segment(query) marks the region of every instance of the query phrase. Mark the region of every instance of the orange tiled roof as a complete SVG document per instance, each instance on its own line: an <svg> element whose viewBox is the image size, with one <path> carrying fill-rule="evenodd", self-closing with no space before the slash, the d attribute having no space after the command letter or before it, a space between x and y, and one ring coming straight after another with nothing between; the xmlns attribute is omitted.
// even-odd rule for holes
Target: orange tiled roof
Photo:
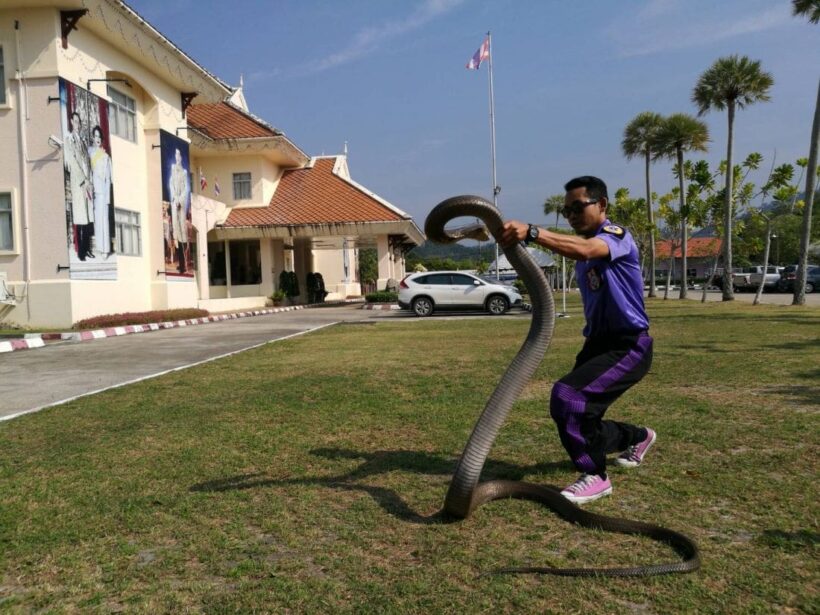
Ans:
<svg viewBox="0 0 820 615"><path fill-rule="evenodd" d="M687 258L709 257L714 256L719 253L722 247L722 239L714 237L702 237L698 238L689 238L687 242ZM671 240L660 241L656 245L656 258L670 258ZM675 258L681 258L681 248L679 244L679 239L675 241Z"/></svg>
<svg viewBox="0 0 820 615"><path fill-rule="evenodd" d="M268 207L250 208L235 208L229 215L223 226L228 227L323 224L336 223L381 222L399 221L406 218L347 181L333 174L335 158L316 159L314 166L285 171Z"/></svg>
<svg viewBox="0 0 820 615"><path fill-rule="evenodd" d="M186 112L188 124L212 139L243 138L266 138L274 137L280 134L262 122L255 119L229 103L223 101L218 103L196 104L189 106Z"/></svg>

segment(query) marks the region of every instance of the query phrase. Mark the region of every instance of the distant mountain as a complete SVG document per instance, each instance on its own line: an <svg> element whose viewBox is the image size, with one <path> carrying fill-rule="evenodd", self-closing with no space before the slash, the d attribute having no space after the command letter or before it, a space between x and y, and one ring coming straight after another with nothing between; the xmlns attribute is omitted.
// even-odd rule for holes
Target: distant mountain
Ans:
<svg viewBox="0 0 820 615"><path fill-rule="evenodd" d="M475 260L482 258L488 262L495 260L495 242L484 242L470 246L459 243L449 244L440 244L430 241L426 242L410 251L408 255L421 259L426 259L437 258L441 259L450 258L457 261L462 260Z"/></svg>

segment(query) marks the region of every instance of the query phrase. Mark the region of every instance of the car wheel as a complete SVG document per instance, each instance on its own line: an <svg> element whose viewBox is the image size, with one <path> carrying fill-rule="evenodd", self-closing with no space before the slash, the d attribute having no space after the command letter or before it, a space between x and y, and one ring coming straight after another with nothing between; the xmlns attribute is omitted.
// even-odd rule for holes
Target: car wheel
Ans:
<svg viewBox="0 0 820 615"><path fill-rule="evenodd" d="M412 309L415 314L420 317L425 317L431 315L434 310L434 306L433 301L428 297L423 296L417 297L412 301Z"/></svg>
<svg viewBox="0 0 820 615"><path fill-rule="evenodd" d="M810 294L814 292L814 284L811 282L807 282L805 286L805 292L806 294Z"/></svg>
<svg viewBox="0 0 820 615"><path fill-rule="evenodd" d="M500 295L492 295L487 301L486 308L489 313L493 315L501 315L507 312L509 308L509 301L504 297Z"/></svg>

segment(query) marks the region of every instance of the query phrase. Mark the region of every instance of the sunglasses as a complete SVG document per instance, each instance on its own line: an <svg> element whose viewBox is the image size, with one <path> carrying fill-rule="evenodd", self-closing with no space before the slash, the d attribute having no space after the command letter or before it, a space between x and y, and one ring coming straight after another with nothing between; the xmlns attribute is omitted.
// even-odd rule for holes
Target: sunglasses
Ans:
<svg viewBox="0 0 820 615"><path fill-rule="evenodd" d="M596 199L592 200L577 200L568 205L564 206L561 210L562 217L568 218L572 214L580 215L588 205L598 203L600 199Z"/></svg>

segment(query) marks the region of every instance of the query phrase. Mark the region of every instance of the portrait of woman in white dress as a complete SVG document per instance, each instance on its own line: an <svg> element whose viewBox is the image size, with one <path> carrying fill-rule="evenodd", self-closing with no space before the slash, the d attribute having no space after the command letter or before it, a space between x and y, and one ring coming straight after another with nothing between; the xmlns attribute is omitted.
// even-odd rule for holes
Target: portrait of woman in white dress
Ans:
<svg viewBox="0 0 820 615"><path fill-rule="evenodd" d="M103 135L101 127L97 124L92 130L92 145L87 149L90 162L93 188L94 234L95 252L106 257L112 253L110 228L111 190L111 159L103 145Z"/></svg>

